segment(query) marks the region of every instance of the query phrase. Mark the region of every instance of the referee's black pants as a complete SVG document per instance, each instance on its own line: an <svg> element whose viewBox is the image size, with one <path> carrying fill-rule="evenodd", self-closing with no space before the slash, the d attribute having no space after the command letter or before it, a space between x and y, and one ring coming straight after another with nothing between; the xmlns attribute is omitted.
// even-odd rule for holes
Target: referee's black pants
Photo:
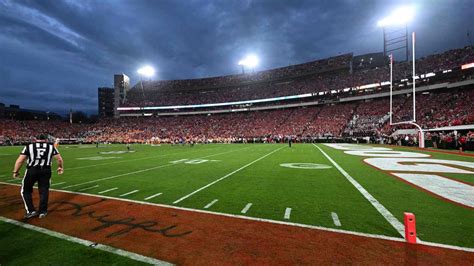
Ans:
<svg viewBox="0 0 474 266"><path fill-rule="evenodd" d="M26 211L29 213L36 210L33 203L32 197L33 187L36 182L38 182L38 187L40 198L39 213L46 213L48 208L49 189L50 185L51 171L51 167L43 168L39 168L34 167L27 169L24 178L22 182L21 193L25 206Z"/></svg>

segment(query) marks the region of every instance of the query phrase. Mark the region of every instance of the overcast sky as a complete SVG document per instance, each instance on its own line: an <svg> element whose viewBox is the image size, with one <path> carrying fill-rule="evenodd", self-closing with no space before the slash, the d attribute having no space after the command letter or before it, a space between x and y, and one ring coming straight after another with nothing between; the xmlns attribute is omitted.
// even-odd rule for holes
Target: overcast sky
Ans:
<svg viewBox="0 0 474 266"><path fill-rule="evenodd" d="M454 48L460 48L469 44L467 30L474 34L474 0L429 0L425 1L349 0L273 0L263 1L241 0L232 1L164 0L42 0L20 1L0 0L0 102L7 104L18 104L25 108L65 112L71 108L92 113L97 112L97 87L113 85L113 74L122 72L130 76L133 85L138 81L136 70L144 64L153 65L157 70L157 79L182 79L235 74L241 72L236 63L249 52L259 56L261 61L257 70L279 67L352 52L356 55L366 53L383 51L382 30L376 26L377 21L389 13L391 9L404 3L416 6L416 18L409 26L409 31L417 31L417 52L419 56Z"/></svg>

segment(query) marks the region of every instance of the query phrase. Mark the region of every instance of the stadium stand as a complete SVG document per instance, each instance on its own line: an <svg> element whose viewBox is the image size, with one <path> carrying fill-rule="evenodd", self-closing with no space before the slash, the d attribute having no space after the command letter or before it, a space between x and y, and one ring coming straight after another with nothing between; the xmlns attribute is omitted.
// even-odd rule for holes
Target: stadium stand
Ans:
<svg viewBox="0 0 474 266"><path fill-rule="evenodd" d="M397 129L409 128L405 126L392 127L388 124L389 112L388 86L380 84L388 79L388 68L379 64L362 64L352 67L352 53L303 64L249 74L190 80L144 82L144 91L138 83L130 91L124 106L162 106L213 103L267 98L312 93L309 98L205 109L198 115L177 115L183 110L172 110L166 115L156 113L144 118L140 109L140 117L122 117L118 119L102 119L94 124L71 124L60 121L49 121L0 119L0 142L6 144L17 144L27 142L36 132L41 131L57 138L87 143L103 142L138 143L164 142L168 143L193 142L255 142L284 141L290 136L297 141L331 140L344 137L351 139L366 137L387 139ZM474 92L472 82L456 87L442 86L437 89L436 85L473 80L473 69L461 70L460 65L474 62L474 50L471 46L417 59L417 67L420 77L416 87L425 86L426 90L416 95L418 123L424 128L474 124ZM393 99L394 122L410 119L411 95L402 92L410 87L411 62L396 63L394 70L394 89L401 93ZM459 142L474 143L474 133L466 131L458 133L429 132L426 139L440 146L452 146ZM439 73L435 76L423 77L422 73ZM370 87L364 85L375 83L379 85ZM219 109L225 109L220 113L211 113ZM405 138L399 135L395 142Z"/></svg>

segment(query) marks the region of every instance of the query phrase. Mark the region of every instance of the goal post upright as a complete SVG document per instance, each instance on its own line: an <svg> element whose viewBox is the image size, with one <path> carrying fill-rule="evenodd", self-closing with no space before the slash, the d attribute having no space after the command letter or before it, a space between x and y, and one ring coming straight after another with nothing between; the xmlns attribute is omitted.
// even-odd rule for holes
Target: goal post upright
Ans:
<svg viewBox="0 0 474 266"><path fill-rule="evenodd" d="M415 32L412 32L412 57L413 75L413 79L412 83L413 87L413 122L417 123L416 122L416 111L415 86L416 73L415 70Z"/></svg>
<svg viewBox="0 0 474 266"><path fill-rule="evenodd" d="M392 95L393 85L393 54L390 54L390 109L389 113L390 125L392 125L393 105L393 100Z"/></svg>
<svg viewBox="0 0 474 266"><path fill-rule="evenodd" d="M418 136L419 140L419 147L424 149L424 135L423 130L420 125L419 126L416 122L416 86L415 82L416 80L415 57L415 32L412 32L412 88L412 92L413 110L412 120L407 121L403 121L394 123L393 120L393 54L390 54L390 110L389 112L390 126L398 125L403 124L409 124L415 126L419 132Z"/></svg>

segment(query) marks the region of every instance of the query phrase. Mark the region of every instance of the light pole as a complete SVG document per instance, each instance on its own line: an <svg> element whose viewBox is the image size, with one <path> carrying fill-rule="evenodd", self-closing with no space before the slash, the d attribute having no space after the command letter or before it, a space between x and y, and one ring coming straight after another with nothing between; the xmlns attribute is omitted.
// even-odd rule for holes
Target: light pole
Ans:
<svg viewBox="0 0 474 266"><path fill-rule="evenodd" d="M143 77L150 78L154 76L155 74L155 69L151 66L147 65L137 70L137 72L140 76L140 81L143 97L145 99L144 89L143 82Z"/></svg>
<svg viewBox="0 0 474 266"><path fill-rule="evenodd" d="M409 51L408 42L409 38L408 33L408 23L413 20L415 11L413 6L403 6L396 9L394 9L390 15L378 21L377 26L381 27L383 31L383 42L384 56L387 56L395 51L403 49L405 50L405 60L408 61Z"/></svg>

